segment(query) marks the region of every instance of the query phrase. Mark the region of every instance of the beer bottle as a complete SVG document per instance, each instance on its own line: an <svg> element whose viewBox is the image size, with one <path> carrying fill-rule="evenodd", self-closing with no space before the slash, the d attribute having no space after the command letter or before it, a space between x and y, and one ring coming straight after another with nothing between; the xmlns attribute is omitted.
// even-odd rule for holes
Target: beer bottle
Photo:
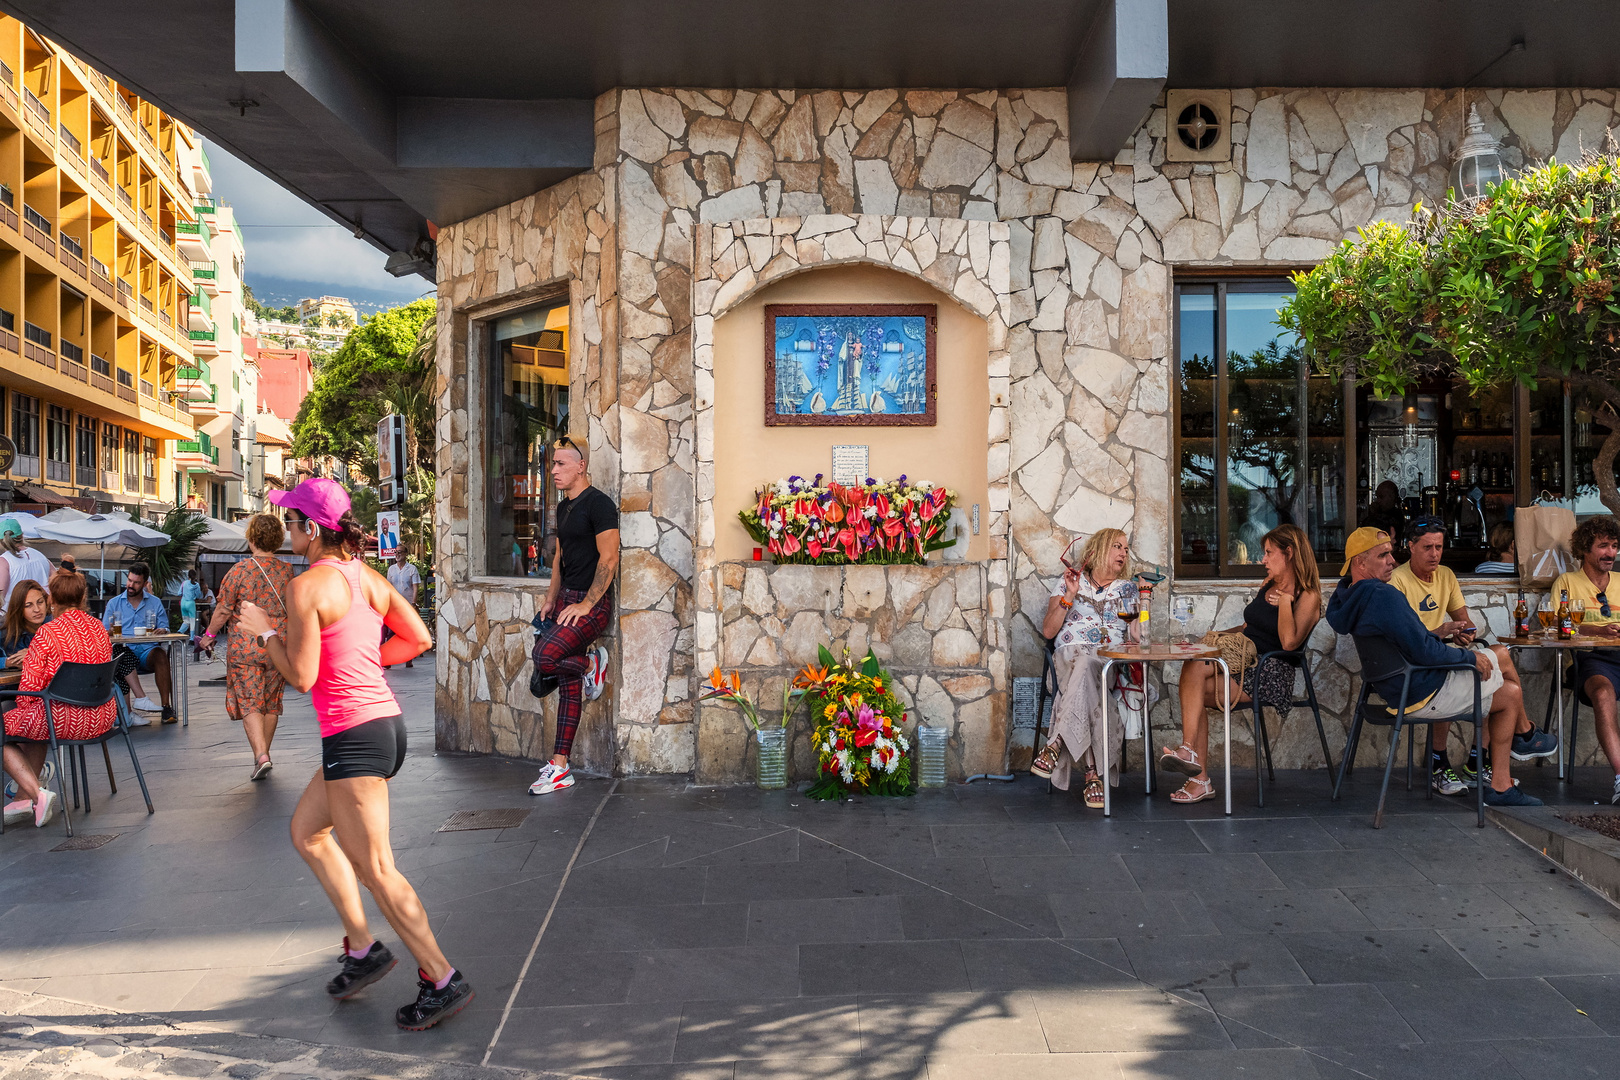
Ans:
<svg viewBox="0 0 1620 1080"><path fill-rule="evenodd" d="M1559 640L1571 640L1574 636L1574 627L1570 610L1568 590L1560 590L1560 599L1557 610L1557 635Z"/></svg>
<svg viewBox="0 0 1620 1080"><path fill-rule="evenodd" d="M1515 611L1515 636L1521 638L1529 638L1531 634L1529 611L1524 593L1520 591Z"/></svg>

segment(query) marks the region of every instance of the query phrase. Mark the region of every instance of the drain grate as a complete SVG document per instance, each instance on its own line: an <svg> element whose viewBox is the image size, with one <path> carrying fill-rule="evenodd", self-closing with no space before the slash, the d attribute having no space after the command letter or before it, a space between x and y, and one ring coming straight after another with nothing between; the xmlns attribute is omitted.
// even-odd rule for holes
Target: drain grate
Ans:
<svg viewBox="0 0 1620 1080"><path fill-rule="evenodd" d="M120 834L82 834L70 837L50 850L54 852L91 850L99 848L114 840Z"/></svg>
<svg viewBox="0 0 1620 1080"><path fill-rule="evenodd" d="M512 828L522 824L530 812L528 808L509 808L505 809L473 810L459 811L450 816L437 832L469 831Z"/></svg>

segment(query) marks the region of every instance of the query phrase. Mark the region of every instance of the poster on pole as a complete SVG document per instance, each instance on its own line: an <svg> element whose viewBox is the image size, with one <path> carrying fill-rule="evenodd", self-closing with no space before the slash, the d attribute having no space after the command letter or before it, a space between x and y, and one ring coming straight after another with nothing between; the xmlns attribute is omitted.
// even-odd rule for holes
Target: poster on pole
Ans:
<svg viewBox="0 0 1620 1080"><path fill-rule="evenodd" d="M398 511L386 511L377 513L377 532L379 557L385 559L394 558L399 548L400 516Z"/></svg>
<svg viewBox="0 0 1620 1080"><path fill-rule="evenodd" d="M380 503L385 506L396 505L404 501L404 418L398 414L388 414L378 422L378 491Z"/></svg>

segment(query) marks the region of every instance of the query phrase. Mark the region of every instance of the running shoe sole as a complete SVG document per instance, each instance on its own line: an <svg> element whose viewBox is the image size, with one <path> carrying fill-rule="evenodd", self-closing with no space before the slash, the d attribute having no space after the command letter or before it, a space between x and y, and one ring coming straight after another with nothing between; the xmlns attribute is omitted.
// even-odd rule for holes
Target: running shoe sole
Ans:
<svg viewBox="0 0 1620 1080"><path fill-rule="evenodd" d="M398 962L397 958L391 958L387 965L352 984L340 994L329 994L330 999L338 1001L346 1000L379 981L392 971Z"/></svg>
<svg viewBox="0 0 1620 1080"><path fill-rule="evenodd" d="M421 1025L409 1025L399 1022L396 1017L396 1023L401 1029L411 1031L425 1031L441 1022L454 1016L464 1009L466 1005L472 1001L476 995L475 991L469 988L468 993L451 1006L438 1013Z"/></svg>
<svg viewBox="0 0 1620 1080"><path fill-rule="evenodd" d="M562 781L544 785L531 785L529 789L529 795L542 795L574 786L575 782L571 774Z"/></svg>
<svg viewBox="0 0 1620 1080"><path fill-rule="evenodd" d="M1537 759L1554 757L1557 753L1558 749L1555 744L1552 748L1542 752L1524 753L1515 750L1510 751L1512 759L1516 761L1527 761Z"/></svg>
<svg viewBox="0 0 1620 1080"><path fill-rule="evenodd" d="M250 780L258 781L268 775L273 769L273 762L267 760L255 766Z"/></svg>

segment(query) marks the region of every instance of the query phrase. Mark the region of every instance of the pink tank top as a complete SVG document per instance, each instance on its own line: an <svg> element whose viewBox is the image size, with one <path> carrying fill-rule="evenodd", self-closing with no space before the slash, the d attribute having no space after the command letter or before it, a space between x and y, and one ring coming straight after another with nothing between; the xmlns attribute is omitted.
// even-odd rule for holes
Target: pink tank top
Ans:
<svg viewBox="0 0 1620 1080"><path fill-rule="evenodd" d="M370 605L360 587L361 566L358 560L344 561L330 558L318 560L313 566L329 565L339 570L350 584L351 604L343 617L321 631L321 648L319 670L311 694L323 738L372 720L397 715L402 711L385 680L379 658L383 618Z"/></svg>

